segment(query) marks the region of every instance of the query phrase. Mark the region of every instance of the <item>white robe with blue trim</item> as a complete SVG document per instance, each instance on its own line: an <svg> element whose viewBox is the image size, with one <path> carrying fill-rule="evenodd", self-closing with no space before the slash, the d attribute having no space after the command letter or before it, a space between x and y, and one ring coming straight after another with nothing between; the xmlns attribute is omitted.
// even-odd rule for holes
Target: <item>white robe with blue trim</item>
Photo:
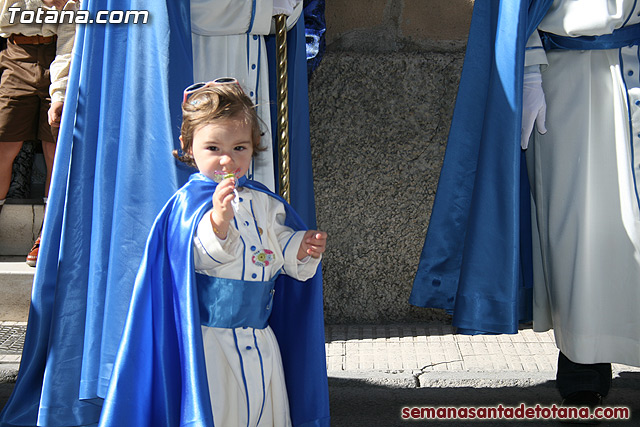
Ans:
<svg viewBox="0 0 640 427"><path fill-rule="evenodd" d="M542 67L542 81L547 103L546 135L536 133L527 152L528 169L533 193L534 329L541 332L553 327L559 349L572 361L580 363L612 362L640 366L640 216L638 192L640 172L640 63L638 46L606 50L554 50L546 52L534 49L527 52L527 65L549 63ZM538 28L547 32L564 36L593 36L610 34L614 29L640 23L640 5L630 0L586 1L577 2L556 0Z"/></svg>
<svg viewBox="0 0 640 427"><path fill-rule="evenodd" d="M291 425L284 373L278 343L270 325L264 329L244 328L227 329L202 326L203 339L207 376L215 425L226 426L286 426ZM297 261L297 253L305 231L296 232L284 225L285 211L282 203L264 193L245 188L238 192L240 201L226 239L222 241L217 238L212 229L208 212L199 223L194 240L194 262L197 273L224 278L252 281L269 281L282 267L283 273L302 281L313 277L321 259L308 258L303 261ZM267 264L256 258L266 249L272 252L266 259L273 257Z"/></svg>
<svg viewBox="0 0 640 427"><path fill-rule="evenodd" d="M282 12L282 8L272 0L219 0L214 2L210 0L191 0L191 16L194 77L194 82L210 81L220 77L235 77L257 107L258 113L263 123L265 133L262 146L266 149L255 156L248 177L264 184L271 190L275 191L273 155L271 144L271 124L267 51L264 36L273 33L272 22L273 15ZM295 25L302 11L303 2L299 0L287 21L288 29Z"/></svg>

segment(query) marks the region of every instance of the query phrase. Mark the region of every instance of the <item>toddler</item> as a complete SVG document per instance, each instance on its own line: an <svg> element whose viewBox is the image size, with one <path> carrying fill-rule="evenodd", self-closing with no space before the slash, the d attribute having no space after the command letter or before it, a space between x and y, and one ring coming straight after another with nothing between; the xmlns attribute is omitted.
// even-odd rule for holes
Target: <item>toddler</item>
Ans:
<svg viewBox="0 0 640 427"><path fill-rule="evenodd" d="M321 280L318 267L326 245L326 232L304 229L302 222L288 204L260 184L245 178L253 157L260 149L260 122L252 103L234 79L219 79L213 82L197 84L185 90L181 133L182 155L173 154L199 170L174 196L156 219L136 282L132 303L101 418L101 425L160 425L279 426L311 424L328 426L328 393L324 347Z"/></svg>

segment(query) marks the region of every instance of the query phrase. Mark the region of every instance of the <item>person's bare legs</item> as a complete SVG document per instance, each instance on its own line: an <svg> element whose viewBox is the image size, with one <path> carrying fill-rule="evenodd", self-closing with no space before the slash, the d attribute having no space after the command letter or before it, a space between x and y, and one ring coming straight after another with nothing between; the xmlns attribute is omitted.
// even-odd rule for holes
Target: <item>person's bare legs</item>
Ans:
<svg viewBox="0 0 640 427"><path fill-rule="evenodd" d="M46 215L46 209L47 201L51 178L56 146L55 142L50 142L42 141L43 156L44 156L46 167L46 175L44 199L45 201L44 212ZM35 267L39 253L40 241L40 235L39 235L27 257L26 261L29 266ZM40 232L43 230L41 225ZM54 137L55 139L55 132Z"/></svg>
<svg viewBox="0 0 640 427"><path fill-rule="evenodd" d="M46 166L46 178L44 191L45 197L48 197L50 183L52 172L53 163L56 149L56 144L52 142L47 142L43 141L42 143L43 155L45 160Z"/></svg>
<svg viewBox="0 0 640 427"><path fill-rule="evenodd" d="M5 199L11 184L12 170L13 163L19 152L24 142L0 142L0 201Z"/></svg>

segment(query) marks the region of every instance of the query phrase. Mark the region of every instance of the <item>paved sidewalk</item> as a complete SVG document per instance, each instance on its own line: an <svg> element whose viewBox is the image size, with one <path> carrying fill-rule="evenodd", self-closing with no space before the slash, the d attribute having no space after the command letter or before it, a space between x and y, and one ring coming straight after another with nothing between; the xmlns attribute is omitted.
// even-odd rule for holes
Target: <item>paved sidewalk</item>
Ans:
<svg viewBox="0 0 640 427"><path fill-rule="evenodd" d="M14 382L17 374L21 358L22 351L26 330L26 322L0 321L0 383L9 382Z"/></svg>
<svg viewBox="0 0 640 427"><path fill-rule="evenodd" d="M483 370L488 371L555 371L558 354L552 332L536 333L529 329L521 329L517 335L456 335L452 326L439 323L424 324L392 325L358 325L354 326L330 325L326 326L327 356L328 371L371 370L390 371L394 370L451 371Z"/></svg>
<svg viewBox="0 0 640 427"><path fill-rule="evenodd" d="M451 325L433 322L420 324L376 325L326 325L326 335L327 369L330 377L343 378L347 377L368 378L368 382L395 383L400 386L416 387L480 386L484 387L527 386L554 381L557 365L558 351L552 331L539 333L526 326L521 326L518 334L506 335L456 335ZM613 364L613 377L618 378L622 372L635 372L640 387L640 368Z"/></svg>

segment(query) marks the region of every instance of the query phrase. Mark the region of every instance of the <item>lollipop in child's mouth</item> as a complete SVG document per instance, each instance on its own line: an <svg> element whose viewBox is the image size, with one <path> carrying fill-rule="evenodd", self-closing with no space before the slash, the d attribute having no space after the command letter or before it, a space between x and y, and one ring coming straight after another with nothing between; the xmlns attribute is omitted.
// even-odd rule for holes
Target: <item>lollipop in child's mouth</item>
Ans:
<svg viewBox="0 0 640 427"><path fill-rule="evenodd" d="M226 172L219 170L215 170L214 173L214 182L219 183L225 179L232 178L237 178L236 174L239 172L239 169L234 172Z"/></svg>
<svg viewBox="0 0 640 427"><path fill-rule="evenodd" d="M237 182L238 184L237 176L239 169L234 172L214 171L214 181L219 183L225 179L234 178L234 189L233 191L235 196L232 202L232 207L237 211L239 200L239 196L237 190Z"/></svg>

